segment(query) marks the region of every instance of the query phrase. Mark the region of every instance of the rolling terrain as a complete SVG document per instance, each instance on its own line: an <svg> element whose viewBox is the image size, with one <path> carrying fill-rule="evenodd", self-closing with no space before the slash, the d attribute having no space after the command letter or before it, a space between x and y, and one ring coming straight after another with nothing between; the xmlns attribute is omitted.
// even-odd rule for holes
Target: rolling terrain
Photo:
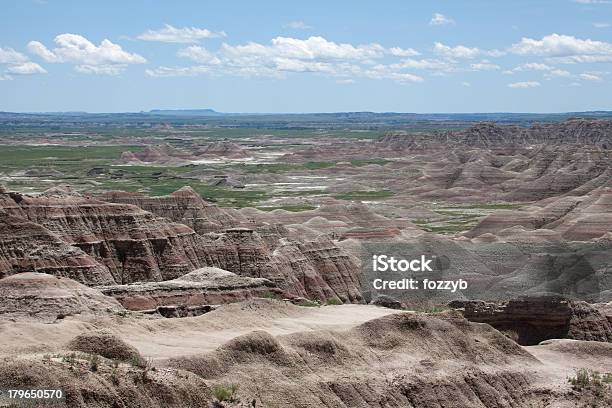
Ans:
<svg viewBox="0 0 612 408"><path fill-rule="evenodd" d="M453 116L435 117L401 114L369 114L278 116L156 111L147 114L111 115L1 115L0 176L0 330L2 368L0 387L60 387L68 393L64 406L132 406L527 407L609 406L612 402L612 163L612 123L603 112L578 115ZM377 289L372 283L378 278L468 282L465 288L454 291ZM375 254L432 259L433 271L374 272L370 261Z"/></svg>

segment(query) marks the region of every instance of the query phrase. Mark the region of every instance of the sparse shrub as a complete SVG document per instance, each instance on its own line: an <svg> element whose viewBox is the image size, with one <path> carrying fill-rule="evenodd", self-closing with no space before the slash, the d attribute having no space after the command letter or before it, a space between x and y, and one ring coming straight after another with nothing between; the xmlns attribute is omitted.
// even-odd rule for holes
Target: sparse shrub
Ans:
<svg viewBox="0 0 612 408"><path fill-rule="evenodd" d="M321 302L318 300L311 301L311 300L300 298L299 301L293 303L299 306L308 307L319 307L321 306Z"/></svg>
<svg viewBox="0 0 612 408"><path fill-rule="evenodd" d="M343 303L342 301L336 298L330 298L332 299L327 300L326 305L342 305Z"/></svg>
<svg viewBox="0 0 612 408"><path fill-rule="evenodd" d="M141 369L140 373L134 378L135 382L139 382L146 383L150 381L149 374L152 371L156 371L156 369L153 365L152 358L145 358L140 357L132 359L131 363L133 367Z"/></svg>
<svg viewBox="0 0 612 408"><path fill-rule="evenodd" d="M147 363L148 362L139 355L133 355L130 359L130 363L132 367L143 368L146 366Z"/></svg>
<svg viewBox="0 0 612 408"><path fill-rule="evenodd" d="M99 355L95 354L93 354L88 357L90 371L95 372L98 370L98 366L100 362L100 358Z"/></svg>
<svg viewBox="0 0 612 408"><path fill-rule="evenodd" d="M239 387L235 384L231 384L227 386L218 385L213 388L213 396L220 402L226 402L233 403L238 401L236 394Z"/></svg>
<svg viewBox="0 0 612 408"><path fill-rule="evenodd" d="M436 314L444 312L450 309L450 308L446 306L434 305L424 305L420 306L410 307L405 307L401 309L409 311L414 311L429 314Z"/></svg>
<svg viewBox="0 0 612 408"><path fill-rule="evenodd" d="M273 292L267 291L269 292L265 292L262 296L263 298L273 300L277 300L279 299L279 295Z"/></svg>
<svg viewBox="0 0 612 408"><path fill-rule="evenodd" d="M118 386L120 382L119 376L118 373L118 369L117 367L113 367L111 371L111 377L110 375L111 381L115 386Z"/></svg>
<svg viewBox="0 0 612 408"><path fill-rule="evenodd" d="M65 355L62 357L62 361L71 365L71 366L75 363L77 355L75 354L77 353L69 353L71 354Z"/></svg>
<svg viewBox="0 0 612 408"><path fill-rule="evenodd" d="M576 389L580 389L588 387L599 388L603 387L606 384L612 383L612 373L606 373L602 376L599 372L586 369L587 368L582 368L576 371L576 375L568 378L568 382Z"/></svg>
<svg viewBox="0 0 612 408"><path fill-rule="evenodd" d="M146 358L148 359L143 359L143 363L141 377L142 382L145 383L149 381L150 380L148 376L150 371L155 371L155 369L152 364L152 359L150 358Z"/></svg>

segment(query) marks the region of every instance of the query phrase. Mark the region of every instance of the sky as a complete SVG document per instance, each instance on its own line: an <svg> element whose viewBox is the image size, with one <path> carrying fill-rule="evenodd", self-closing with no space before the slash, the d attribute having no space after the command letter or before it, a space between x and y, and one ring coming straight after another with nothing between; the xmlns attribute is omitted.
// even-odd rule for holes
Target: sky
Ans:
<svg viewBox="0 0 612 408"><path fill-rule="evenodd" d="M538 0L358 1L232 1L144 1L140 0L120 1L0 0L0 111L27 112L73 111L104 112L135 112L153 109L213 109L223 112L282 113L359 111L432 113L437 112L562 112L612 109L612 0Z"/></svg>

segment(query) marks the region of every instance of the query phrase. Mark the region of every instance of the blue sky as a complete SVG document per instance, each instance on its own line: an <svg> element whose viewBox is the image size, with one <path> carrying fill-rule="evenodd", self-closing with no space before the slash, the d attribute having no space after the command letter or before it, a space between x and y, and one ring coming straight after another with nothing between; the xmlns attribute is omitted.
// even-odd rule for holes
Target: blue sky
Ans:
<svg viewBox="0 0 612 408"><path fill-rule="evenodd" d="M500 1L231 1L111 1L0 0L0 111L68 111L119 112L155 109L211 108L225 112L321 112L344 111L447 112L550 112L612 109L612 0Z"/></svg>

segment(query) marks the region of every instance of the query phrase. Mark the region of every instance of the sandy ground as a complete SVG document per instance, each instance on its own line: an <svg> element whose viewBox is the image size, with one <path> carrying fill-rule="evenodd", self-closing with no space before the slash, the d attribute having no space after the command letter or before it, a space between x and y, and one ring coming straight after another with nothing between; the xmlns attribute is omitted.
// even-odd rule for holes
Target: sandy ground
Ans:
<svg viewBox="0 0 612 408"><path fill-rule="evenodd" d="M349 329L366 321L394 313L399 311L368 305L346 305L315 307L301 307L276 301L270 301L261 299L238 304L225 305L214 311L198 317L175 319L142 319L124 318L116 316L105 318L89 318L82 316L75 318L68 318L58 322L49 324L37 322L16 322L0 320L0 356L8 355L50 353L64 350L66 344L79 333L105 328L112 330L128 343L134 346L145 356L158 361L173 357L204 353L213 350L234 337L256 330L264 330L273 335L279 335L323 329L334 330Z"/></svg>
<svg viewBox="0 0 612 408"><path fill-rule="evenodd" d="M395 313L411 313L367 305L348 305L313 307L301 307L279 301L263 299L253 299L246 302L224 305L214 311L198 317L171 319L112 315L103 317L83 316L69 317L54 323L0 320L0 357L20 355L39 359L42 355L65 352L67 343L79 334L98 329L109 329L125 341L138 349L142 355L153 360L154 366L163 367L171 364L168 360L176 357L202 355L213 350L232 339L256 330L263 330L275 336L304 332L304 339L309 338L305 333L319 331L341 333L367 321ZM563 397L570 389L567 379L582 367L606 373L612 371L612 344L569 340L550 340L541 345L522 347L537 359L532 361L517 358L516 361L500 362L499 366L489 363L478 367L495 374L504 375L510 372L529 373L534 389L541 390L544 396L550 395L555 408L575 407L575 401ZM381 362L381 366L375 368L385 373L404 372L409 368L430 376L434 373L448 379L465 369L465 361L449 359L437 361L435 352L416 349L410 353L398 353L391 361ZM372 365L355 366L351 376L367 378L372 374ZM310 339L327 338L320 332ZM330 373L329 381L335 381L337 373ZM317 374L322 378L326 376L326 371ZM422 366L424 360L428 365Z"/></svg>

